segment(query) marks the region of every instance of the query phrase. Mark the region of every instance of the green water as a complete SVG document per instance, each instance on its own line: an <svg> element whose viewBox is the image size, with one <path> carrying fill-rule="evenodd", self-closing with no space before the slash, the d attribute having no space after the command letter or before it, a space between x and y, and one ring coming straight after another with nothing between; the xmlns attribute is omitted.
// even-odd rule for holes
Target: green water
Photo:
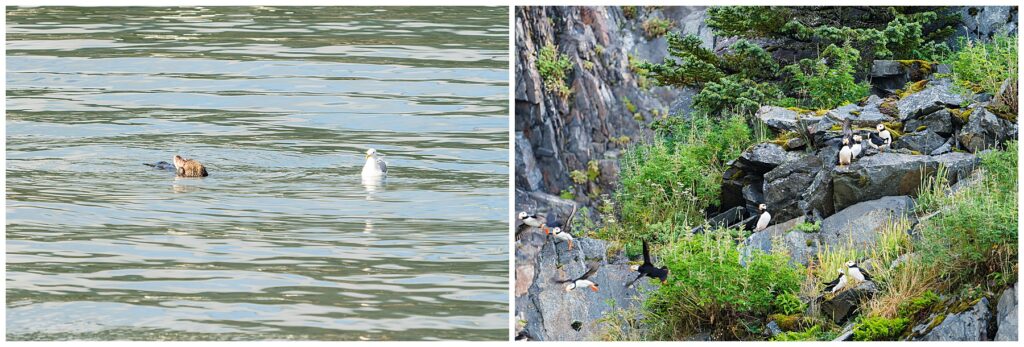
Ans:
<svg viewBox="0 0 1024 347"><path fill-rule="evenodd" d="M220 340L224 339L367 340L507 339L508 201L507 8L399 8L283 7L139 8L7 7L6 326L8 340L121 339L146 340ZM202 161L212 175L202 179L181 179L141 164L170 159L175 153ZM385 185L364 185L358 176L369 146L385 154L391 170Z"/></svg>

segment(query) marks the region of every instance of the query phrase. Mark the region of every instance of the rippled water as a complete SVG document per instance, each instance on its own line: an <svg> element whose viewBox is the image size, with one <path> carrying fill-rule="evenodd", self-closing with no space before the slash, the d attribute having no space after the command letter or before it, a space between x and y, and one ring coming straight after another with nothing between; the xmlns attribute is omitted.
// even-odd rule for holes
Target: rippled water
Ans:
<svg viewBox="0 0 1024 347"><path fill-rule="evenodd" d="M7 8L6 319L7 339L507 339L508 207L507 8L340 8L336 7L102 8L11 8ZM211 173L206 179L184 179L142 165L172 158L175 153L202 161ZM358 176L369 146L386 155L391 171L384 186L363 185Z"/></svg>

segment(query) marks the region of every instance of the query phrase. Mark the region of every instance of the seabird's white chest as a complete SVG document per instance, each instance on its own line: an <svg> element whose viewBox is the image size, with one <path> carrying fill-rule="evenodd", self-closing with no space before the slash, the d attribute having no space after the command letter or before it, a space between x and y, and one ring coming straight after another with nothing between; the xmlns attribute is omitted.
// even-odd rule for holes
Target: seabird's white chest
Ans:
<svg viewBox="0 0 1024 347"><path fill-rule="evenodd" d="M856 158L861 153L862 149L862 145L859 143L855 143L851 148L852 154L851 158Z"/></svg>
<svg viewBox="0 0 1024 347"><path fill-rule="evenodd" d="M771 215L768 211L764 211L760 216L756 225L755 230L755 231L759 231L765 229L768 225L771 219Z"/></svg>
<svg viewBox="0 0 1024 347"><path fill-rule="evenodd" d="M377 178L381 177L386 176L386 169L383 163L383 160L373 157L367 158L361 173L363 177L370 177Z"/></svg>
<svg viewBox="0 0 1024 347"><path fill-rule="evenodd" d="M858 267L852 267L848 269L850 276L858 280L859 281L865 281L865 276L863 275Z"/></svg>

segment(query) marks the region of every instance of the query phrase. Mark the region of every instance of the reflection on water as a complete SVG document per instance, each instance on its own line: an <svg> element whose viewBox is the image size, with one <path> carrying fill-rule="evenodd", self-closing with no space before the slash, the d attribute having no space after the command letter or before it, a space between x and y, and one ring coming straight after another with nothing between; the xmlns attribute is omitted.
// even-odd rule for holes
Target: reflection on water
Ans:
<svg viewBox="0 0 1024 347"><path fill-rule="evenodd" d="M507 123L507 8L417 8L267 7L161 8L8 7L7 12L7 338L11 340L94 339L172 340L219 339L414 340L507 338ZM175 154L200 160L211 176L186 179L142 164L169 160ZM364 182L359 178L365 152L370 146L388 154L389 177L386 182Z"/></svg>

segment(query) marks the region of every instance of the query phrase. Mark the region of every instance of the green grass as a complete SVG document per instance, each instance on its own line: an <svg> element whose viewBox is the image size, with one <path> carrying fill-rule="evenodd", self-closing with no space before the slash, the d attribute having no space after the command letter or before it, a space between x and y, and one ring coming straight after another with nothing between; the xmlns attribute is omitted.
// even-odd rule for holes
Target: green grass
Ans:
<svg viewBox="0 0 1024 347"><path fill-rule="evenodd" d="M941 61L949 65L952 71L951 76L957 85L974 92L985 92L995 95L998 91L1003 81L1007 78L1017 76L1018 57L1017 52L1017 36L1007 36L1003 34L998 34L988 41L978 41L960 40L961 49Z"/></svg>
<svg viewBox="0 0 1024 347"><path fill-rule="evenodd" d="M895 318L891 319L879 317L870 317L861 320L854 326L853 337L854 341L892 341L899 337L910 321L905 318Z"/></svg>

